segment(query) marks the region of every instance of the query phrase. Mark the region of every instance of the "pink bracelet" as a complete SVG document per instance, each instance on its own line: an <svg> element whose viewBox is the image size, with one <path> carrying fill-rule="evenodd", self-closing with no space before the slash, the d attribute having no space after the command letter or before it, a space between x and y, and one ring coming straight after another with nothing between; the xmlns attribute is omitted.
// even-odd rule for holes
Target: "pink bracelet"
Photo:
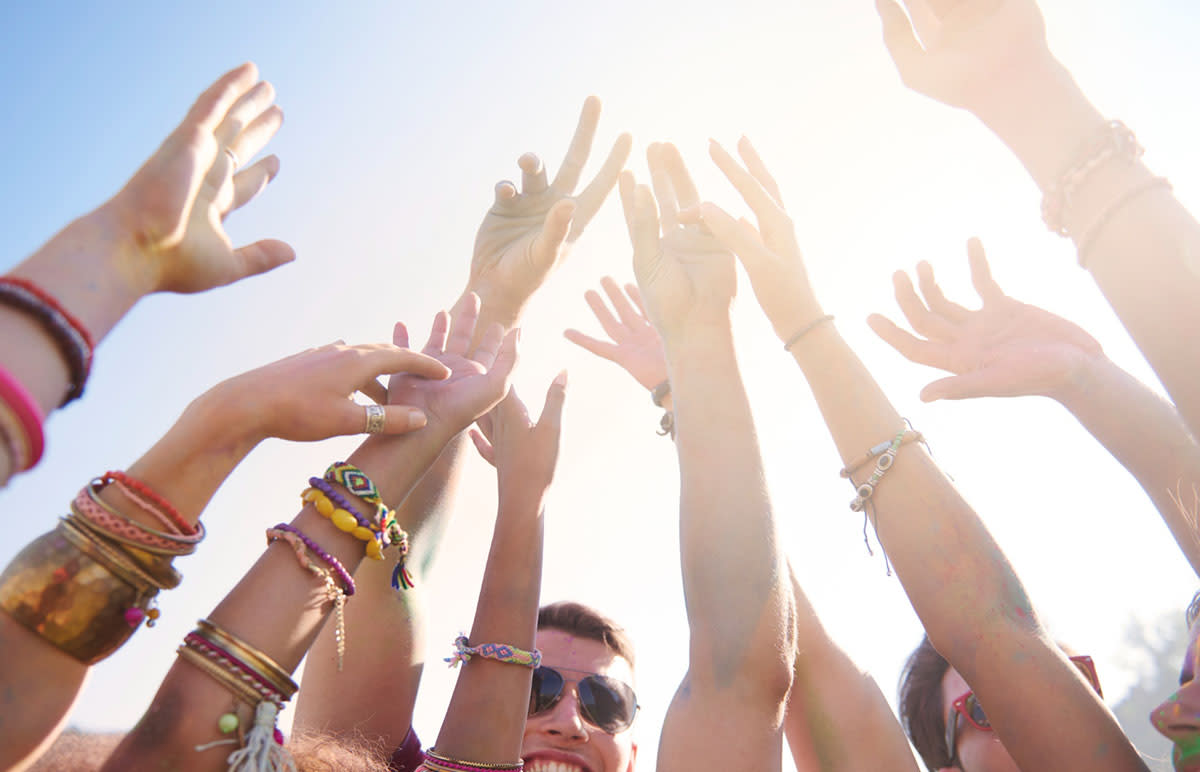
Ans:
<svg viewBox="0 0 1200 772"><path fill-rule="evenodd" d="M17 459L20 472L35 466L43 455L44 441L43 427L44 417L40 408L32 395L7 369L0 367L0 400L5 403L19 424L24 441L23 445L28 451L25 459Z"/></svg>
<svg viewBox="0 0 1200 772"><path fill-rule="evenodd" d="M101 500L98 495L97 481L93 481L79 492L72 503L72 508L91 524L121 540L131 540L138 546L144 546L152 550L174 555L193 554L197 545L204 535L203 529L195 536L183 536L157 531L127 517Z"/></svg>
<svg viewBox="0 0 1200 772"><path fill-rule="evenodd" d="M101 479L106 483L113 482L134 502L161 522L170 530L177 530L183 534L192 535L197 534L198 526L189 522L164 498L144 483L120 471L109 470Z"/></svg>

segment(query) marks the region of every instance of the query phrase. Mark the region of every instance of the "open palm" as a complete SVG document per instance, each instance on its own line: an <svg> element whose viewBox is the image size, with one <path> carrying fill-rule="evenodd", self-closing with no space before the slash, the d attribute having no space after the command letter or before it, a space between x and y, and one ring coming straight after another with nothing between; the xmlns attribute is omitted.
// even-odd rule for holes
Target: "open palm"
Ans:
<svg viewBox="0 0 1200 772"><path fill-rule="evenodd" d="M471 342L479 310L479 299L473 295L467 295L454 307L452 315L442 311L435 317L429 340L421 352L439 361L450 370L449 378L437 381L400 374L390 377L387 396L389 404L409 405L425 411L430 423L456 434L496 404L507 392L507 380L516 360L516 331L505 335L497 323L483 333L477 346L471 351ZM408 334L403 324L396 324L393 341L396 346L408 347Z"/></svg>
<svg viewBox="0 0 1200 772"><path fill-rule="evenodd" d="M973 281L983 301L983 308L972 311L946 299L934 281L932 270L926 263L919 267L919 279L924 302L918 297L908 276L902 273L895 274L896 298L911 326L921 337L911 335L880 315L873 315L867 320L873 330L909 360L955 374L928 384L920 393L923 400L1039 395L1057 397L1070 386L1075 375L1102 352L1098 342L1078 326L1043 309L1009 298L992 279L981 244L973 239L968 246Z"/></svg>

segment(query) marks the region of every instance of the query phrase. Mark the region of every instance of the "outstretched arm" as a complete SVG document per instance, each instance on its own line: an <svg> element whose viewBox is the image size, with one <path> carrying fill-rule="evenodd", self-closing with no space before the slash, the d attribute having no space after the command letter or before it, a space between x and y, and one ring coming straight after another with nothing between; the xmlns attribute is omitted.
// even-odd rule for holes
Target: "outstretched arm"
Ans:
<svg viewBox="0 0 1200 772"><path fill-rule="evenodd" d="M1045 194L1046 219L1074 240L1085 265L1163 383L1193 435L1200 433L1200 374L1189 338L1178 333L1200 324L1200 286L1191 257L1200 250L1200 225L1141 161L1134 142L1107 122L1048 48L1041 12L1033 0L963 0L941 9L929 0L904 0L913 22L894 0L877 0L887 46L905 84L918 92L973 113L1013 151Z"/></svg>
<svg viewBox="0 0 1200 772"><path fill-rule="evenodd" d="M1195 520L1195 492L1200 484L1200 445L1192 438L1174 407L1105 356L1096 340L1071 322L1007 296L991 276L982 245L974 238L968 244L971 273L984 307L973 311L946 299L934 279L932 268L923 262L917 269L923 302L904 273L895 274L896 297L911 326L921 337L909 334L877 314L868 320L875 331L909 360L954 373L926 386L921 395L923 400L1040 395L1055 399L1074 414L1083 426L1131 472L1151 498L1194 570L1200 573L1200 537Z"/></svg>
<svg viewBox="0 0 1200 772"><path fill-rule="evenodd" d="M882 472L871 473L872 463L854 478L859 486L870 473L871 488L859 488L861 503L934 645L964 677L987 710L991 724L1019 766L1029 768L1130 770L1145 767L1109 712L1042 627L1015 573L979 518L916 442L896 449L906 425L873 378L829 322L812 323L826 317L806 279L790 218L768 191L775 183L747 141L739 147L749 171L714 142L712 156L755 213L759 228L737 221L714 204L705 204L696 212L721 241L735 250L750 276L757 298L802 369L844 462L848 465L881 442L891 440L894 462Z"/></svg>
<svg viewBox="0 0 1200 772"><path fill-rule="evenodd" d="M293 259L292 248L281 242L267 239L235 250L224 231L222 221L261 192L279 170L279 160L271 155L239 171L236 163L248 161L266 145L282 123L282 112L273 104L274 88L260 80L253 64L245 64L226 74L199 97L184 120L155 153L115 196L96 210L71 223L31 256L11 270L3 279L29 282L55 300L97 344L142 296L158 291L199 292L267 271ZM43 414L57 407L72 390L83 386L48 327L9 300L0 304L0 365L28 390ZM0 443L0 455L8 455L8 448Z"/></svg>
<svg viewBox="0 0 1200 772"><path fill-rule="evenodd" d="M659 770L704 769L732 748L739 748L739 767L778 770L781 759L783 705L790 685L794 623L786 570L767 493L748 401L739 374L728 316L736 284L732 255L699 228L679 225L676 212L698 202L698 194L674 146L652 145L649 152L654 194L627 173L621 179L621 192L634 250L634 268L649 315L663 339L673 392L680 466L680 530L681 562L690 631L689 668L669 708L659 748Z"/></svg>
<svg viewBox="0 0 1200 772"><path fill-rule="evenodd" d="M493 411L479 420L481 432L471 432L480 454L498 469L499 505L491 549L485 569L475 617L467 643L472 647L498 642L531 652L534 643L541 581L544 501L556 464L566 381L565 370L552 383L539 421L533 425L523 404L513 392ZM472 655L459 676L437 742L437 753L452 758L478 762L509 763L520 758L534 662L517 664Z"/></svg>
<svg viewBox="0 0 1200 772"><path fill-rule="evenodd" d="M192 529L211 496L247 453L268 435L306 441L363 431L365 410L346 399L362 380L402 369L436 378L445 377L446 369L434 359L390 346L329 346L306 352L223 382L194 401L167 434L127 471L176 507L180 521ZM10 655L0 665L0 692L22 695L23 707L6 706L0 728L0 766L7 768L21 759L35 757L38 743L52 738L81 687L89 665L116 649L133 631L124 620L112 618L125 610L111 607L124 590L106 563L93 566L77 553L51 550L62 541L63 525L35 541L0 575L0 602L7 613L0 614L0 647ZM161 532L163 525L114 485L104 486L99 499L133 522ZM131 550L101 534L96 537L116 551L117 560L133 561L155 576L169 575L171 557ZM424 424L424 415L399 405L387 408L386 429L394 433L405 432ZM52 592L43 585L44 575L65 559L62 577L56 573ZM90 584L73 578L81 561ZM94 600L109 590L109 602L97 609ZM90 636L70 635L81 628L92 630Z"/></svg>
<svg viewBox="0 0 1200 772"><path fill-rule="evenodd" d="M398 599L368 576L385 576L391 567L374 562L359 567L372 589L359 602L347 608L347 626L364 644L358 658L337 672L333 630L321 634L306 663L302 695L297 705L297 725L348 736L364 736L395 749L408 734L424 658L421 590L423 573L431 568L454 506L454 494L468 442L464 434L454 437L397 512L399 520L413 537L412 565L418 588ZM598 173L577 196L573 196L587 161L600 116L600 100L591 96L585 103L566 155L552 183L539 157L529 152L520 157L521 188L506 180L495 186L495 199L478 230L466 288L454 307L478 303L477 337L494 323L509 331L519 325L522 310L602 206L628 156L631 138L621 134ZM399 328L399 334L407 345L408 332Z"/></svg>
<svg viewBox="0 0 1200 772"><path fill-rule="evenodd" d="M421 431L400 437L371 436L348 460L372 480L386 506L392 509L410 491L450 438L503 396L516 355L514 335L502 337L498 326L493 326L469 358L441 352L435 357L412 354L435 364L444 380L426 382L423 392L423 413L428 421ZM272 546L210 616L213 622L267 655L288 672L296 668L330 611L326 587L303 571L288 545ZM145 717L108 762L108 769L144 768L137 764L192 769L221 768L230 748L219 745L197 752L193 748L221 738L215 721L228 711L232 698L227 688L183 659L173 667ZM334 522L309 503L291 523L352 573L365 554L372 554L373 541L363 541ZM335 477L330 480L361 513L375 513L372 501L357 497ZM469 341L474 329L464 322L460 334ZM347 658L353 658L353 631L347 643ZM440 316L443 331L448 327L444 312Z"/></svg>

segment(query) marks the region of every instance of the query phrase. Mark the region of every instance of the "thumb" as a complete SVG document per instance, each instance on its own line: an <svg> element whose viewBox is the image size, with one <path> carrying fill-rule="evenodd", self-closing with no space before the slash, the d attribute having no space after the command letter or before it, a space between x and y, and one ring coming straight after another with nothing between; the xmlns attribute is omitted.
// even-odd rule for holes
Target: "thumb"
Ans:
<svg viewBox="0 0 1200 772"><path fill-rule="evenodd" d="M265 239L235 250L234 254L241 266L241 278L252 276L267 272L279 266L295 260L296 255L292 247L283 241L271 239Z"/></svg>

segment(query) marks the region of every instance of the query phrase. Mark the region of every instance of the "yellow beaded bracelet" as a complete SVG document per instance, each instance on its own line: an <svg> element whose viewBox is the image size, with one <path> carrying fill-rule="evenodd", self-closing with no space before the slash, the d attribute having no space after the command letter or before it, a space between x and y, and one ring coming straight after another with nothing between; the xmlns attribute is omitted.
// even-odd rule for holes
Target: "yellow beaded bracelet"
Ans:
<svg viewBox="0 0 1200 772"><path fill-rule="evenodd" d="M310 487L302 493L302 500L307 503L312 503L318 513L327 518L340 530L350 534L365 543L366 557L376 560L382 560L382 546L378 532L361 524L352 513L343 508L336 507L331 499L323 492L315 488Z"/></svg>

